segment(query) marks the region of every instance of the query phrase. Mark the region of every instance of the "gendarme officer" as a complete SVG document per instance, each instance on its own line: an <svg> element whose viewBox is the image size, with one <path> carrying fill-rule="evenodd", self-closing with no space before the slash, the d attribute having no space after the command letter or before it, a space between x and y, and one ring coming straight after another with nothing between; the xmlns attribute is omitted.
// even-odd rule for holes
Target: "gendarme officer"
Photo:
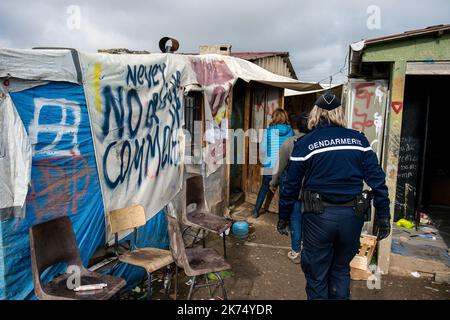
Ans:
<svg viewBox="0 0 450 320"><path fill-rule="evenodd" d="M308 120L308 126L312 131L295 144L287 169L286 179L280 193L278 231L282 234L287 234L293 205L299 197L300 189L303 206L303 247L301 257L301 265L307 281L306 292L309 299L349 299L350 269L349 264L359 249L359 238L365 218L370 209L370 201L372 194L377 217L378 240L386 238L390 232L390 220L388 190L385 183L385 174L379 164L377 157L365 136L357 131L347 128L343 109L338 97L328 91L317 100ZM371 192L363 191L363 181L371 188Z"/></svg>

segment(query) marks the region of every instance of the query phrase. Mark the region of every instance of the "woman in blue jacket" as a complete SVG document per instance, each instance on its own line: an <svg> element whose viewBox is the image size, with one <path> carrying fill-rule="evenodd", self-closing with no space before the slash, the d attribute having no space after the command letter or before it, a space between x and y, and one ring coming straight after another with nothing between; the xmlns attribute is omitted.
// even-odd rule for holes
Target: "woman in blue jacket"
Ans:
<svg viewBox="0 0 450 320"><path fill-rule="evenodd" d="M264 132L260 147L260 157L261 161L263 178L254 209L252 213L253 217L255 218L259 217L259 212L269 191L269 185L272 178L272 173L277 171L276 167L280 148L286 139L293 136L294 132L289 124L288 114L282 109L276 109L272 114L272 120L270 125Z"/></svg>

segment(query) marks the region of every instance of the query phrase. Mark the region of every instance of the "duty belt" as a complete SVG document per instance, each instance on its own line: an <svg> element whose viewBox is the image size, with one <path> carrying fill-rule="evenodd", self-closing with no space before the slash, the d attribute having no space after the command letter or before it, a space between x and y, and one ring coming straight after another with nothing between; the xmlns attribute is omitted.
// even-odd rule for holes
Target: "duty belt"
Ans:
<svg viewBox="0 0 450 320"><path fill-rule="evenodd" d="M326 207L354 207L355 205L355 201L353 200L343 203L333 203L327 202L323 200L322 201L323 205Z"/></svg>
<svg viewBox="0 0 450 320"><path fill-rule="evenodd" d="M301 199L303 203L302 208L302 213L309 213L320 214L324 213L325 207L341 207L354 208L356 214L360 216L364 217L364 221L369 221L371 214L371 201L372 197L370 191L364 190L361 194L356 196L353 200L347 202L341 203L334 203L325 201L322 196L318 193L313 191L307 190L302 190Z"/></svg>

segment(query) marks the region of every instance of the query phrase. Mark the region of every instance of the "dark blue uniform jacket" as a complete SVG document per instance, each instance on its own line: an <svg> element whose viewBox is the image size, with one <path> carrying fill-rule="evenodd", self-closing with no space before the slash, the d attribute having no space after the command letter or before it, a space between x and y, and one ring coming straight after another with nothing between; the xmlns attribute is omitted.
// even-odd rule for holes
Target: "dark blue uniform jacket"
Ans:
<svg viewBox="0 0 450 320"><path fill-rule="evenodd" d="M294 204L299 197L300 188L320 193L328 202L343 203L353 200L356 196L362 192L364 180L374 193L374 206L379 218L390 218L389 207L390 203L387 187L385 183L385 174L380 166L376 155L365 136L359 132L354 130L335 126L326 122L320 122L314 130L296 142L288 165L284 185L280 191L279 218L288 221Z"/></svg>

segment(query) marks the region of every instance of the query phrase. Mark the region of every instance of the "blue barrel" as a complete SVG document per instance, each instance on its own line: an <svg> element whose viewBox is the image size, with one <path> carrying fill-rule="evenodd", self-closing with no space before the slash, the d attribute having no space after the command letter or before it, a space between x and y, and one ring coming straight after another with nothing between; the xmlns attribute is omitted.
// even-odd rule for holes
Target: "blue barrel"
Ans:
<svg viewBox="0 0 450 320"><path fill-rule="evenodd" d="M245 221L237 221L233 223L232 230L234 237L240 240L244 240L248 237L249 229L249 224Z"/></svg>

